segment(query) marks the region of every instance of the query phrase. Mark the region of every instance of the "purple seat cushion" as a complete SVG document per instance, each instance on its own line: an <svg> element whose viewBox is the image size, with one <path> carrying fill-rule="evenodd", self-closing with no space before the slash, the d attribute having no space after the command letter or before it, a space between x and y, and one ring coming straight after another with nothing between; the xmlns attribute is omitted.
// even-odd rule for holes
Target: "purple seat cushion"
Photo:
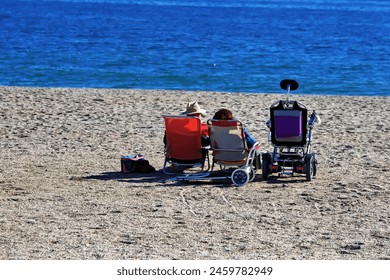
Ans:
<svg viewBox="0 0 390 280"><path fill-rule="evenodd" d="M301 111L290 110L292 111L275 111L274 117L275 125L274 123L275 134L275 138L277 141L290 142L300 142L302 139L302 115Z"/></svg>

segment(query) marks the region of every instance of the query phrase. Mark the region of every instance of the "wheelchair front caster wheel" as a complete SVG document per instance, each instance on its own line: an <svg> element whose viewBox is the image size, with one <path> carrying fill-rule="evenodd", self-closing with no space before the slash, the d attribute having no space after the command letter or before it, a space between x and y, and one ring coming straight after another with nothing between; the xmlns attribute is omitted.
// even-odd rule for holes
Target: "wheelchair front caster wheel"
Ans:
<svg viewBox="0 0 390 280"><path fill-rule="evenodd" d="M248 170L249 169L238 168L240 169L236 169L232 174L231 179L234 185L237 186L242 186L248 183L250 179L250 169Z"/></svg>

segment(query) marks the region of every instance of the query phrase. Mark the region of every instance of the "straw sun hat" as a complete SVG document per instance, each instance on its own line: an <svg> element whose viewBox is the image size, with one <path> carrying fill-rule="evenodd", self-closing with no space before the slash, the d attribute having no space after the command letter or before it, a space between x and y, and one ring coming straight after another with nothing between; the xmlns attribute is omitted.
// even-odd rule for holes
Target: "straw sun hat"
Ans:
<svg viewBox="0 0 390 280"><path fill-rule="evenodd" d="M186 111L182 112L183 115L187 115L200 114L203 116L205 116L206 110L200 108L198 102L191 102L187 104Z"/></svg>

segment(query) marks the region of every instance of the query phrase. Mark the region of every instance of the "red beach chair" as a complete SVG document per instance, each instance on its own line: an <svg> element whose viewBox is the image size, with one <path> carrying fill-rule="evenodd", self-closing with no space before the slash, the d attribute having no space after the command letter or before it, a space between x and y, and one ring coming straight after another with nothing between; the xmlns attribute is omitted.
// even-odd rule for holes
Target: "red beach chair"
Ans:
<svg viewBox="0 0 390 280"><path fill-rule="evenodd" d="M209 161L208 152L207 148L201 146L201 119L197 117L189 116L163 115L166 131L165 149L164 150L165 156L163 168L163 172L171 175L186 171L191 173L191 178L196 180L197 176L206 176L210 173L207 172L210 166ZM205 164L207 161L207 167L205 170ZM194 169L197 169L197 173L194 173Z"/></svg>

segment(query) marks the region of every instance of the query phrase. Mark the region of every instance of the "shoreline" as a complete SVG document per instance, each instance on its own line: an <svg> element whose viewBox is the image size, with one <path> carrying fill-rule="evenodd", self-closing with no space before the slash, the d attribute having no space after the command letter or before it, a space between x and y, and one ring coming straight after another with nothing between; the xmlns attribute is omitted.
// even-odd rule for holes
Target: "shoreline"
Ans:
<svg viewBox="0 0 390 280"><path fill-rule="evenodd" d="M151 88L147 88L143 89L139 88L115 88L93 87L56 87L34 86L14 86L0 85L0 88L12 88L16 89L20 88L33 89L39 89L48 90L52 89L63 90L94 90L109 91L113 90L116 91L120 91L159 92L194 92L205 93L228 94L256 95L285 95L286 93L281 88L276 85L275 92L251 92L239 91L235 92L207 90L187 89L173 89ZM386 97L384 98L390 97L390 95L386 93L380 95L366 94L354 95L356 94L332 94L330 93L326 94L308 93L304 93L293 91L289 94L292 96L319 96L342 97Z"/></svg>
<svg viewBox="0 0 390 280"><path fill-rule="evenodd" d="M318 154L319 168L317 177L311 183L300 177L286 178L274 177L267 182L261 180L261 171L257 171L257 179L241 188L233 187L228 183L204 182L200 183L162 182L168 177L162 174L164 125L161 115L181 112L189 101L198 101L210 117L222 106L231 109L263 146L262 151L270 150L265 123L269 116L269 106L275 101L285 98L285 94L257 94L170 90L107 89L83 88L0 87L0 199L2 206L0 217L0 259L318 259L354 259L369 260L390 259L390 231L388 207L390 169L385 163L389 162L390 102L389 96L351 96L292 94L290 98L304 103L310 112L315 109L323 121L313 132L313 150ZM150 174L120 174L120 155L142 153L158 171Z"/></svg>

